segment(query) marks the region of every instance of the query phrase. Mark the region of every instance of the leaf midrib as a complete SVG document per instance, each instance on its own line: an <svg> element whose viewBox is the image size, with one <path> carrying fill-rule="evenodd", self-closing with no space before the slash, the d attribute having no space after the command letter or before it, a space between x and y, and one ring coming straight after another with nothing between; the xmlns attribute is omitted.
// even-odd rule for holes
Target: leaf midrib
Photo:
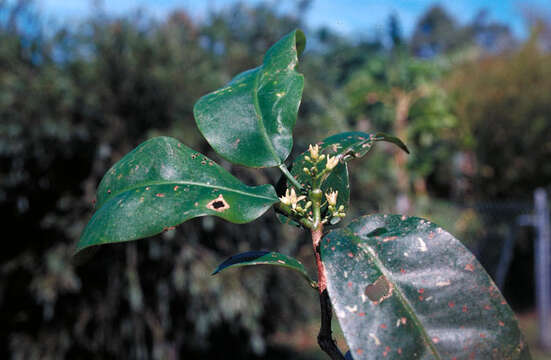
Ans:
<svg viewBox="0 0 551 360"><path fill-rule="evenodd" d="M265 64L263 64L258 70L255 77L253 89L252 88L253 102L254 106L257 113L257 121L259 128L264 140L268 146L267 146L274 159L276 162L276 166L281 165L282 161L279 157L271 141L264 123L264 117L259 105L258 92L259 79Z"/></svg>
<svg viewBox="0 0 551 360"><path fill-rule="evenodd" d="M112 194L111 196L101 203L101 205L96 210L96 211L103 207L106 203L124 193L132 191L146 186L169 185L182 185L197 186L207 188L213 188L246 196L248 196L266 200L277 201L277 198L273 198L255 194L244 191L231 188L224 186L207 184L189 181L181 180L177 181L171 180L173 181L153 181L145 183L136 184L135 186L125 188L122 190ZM252 187L255 188L260 188L258 187Z"/></svg>
<svg viewBox="0 0 551 360"><path fill-rule="evenodd" d="M436 359L441 360L442 358L425 329L421 321L414 311L413 307L400 288L386 269L386 268L372 248L369 244L361 243L362 238L361 238L348 230L350 234L360 240L360 248L364 249L367 254L380 270L388 281L392 283L394 290L400 301L420 332L422 337Z"/></svg>

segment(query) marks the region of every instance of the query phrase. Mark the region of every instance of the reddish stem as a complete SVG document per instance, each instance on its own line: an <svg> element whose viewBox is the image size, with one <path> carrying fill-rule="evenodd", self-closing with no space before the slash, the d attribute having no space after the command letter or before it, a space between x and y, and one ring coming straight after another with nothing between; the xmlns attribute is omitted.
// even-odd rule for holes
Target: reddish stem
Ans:
<svg viewBox="0 0 551 360"><path fill-rule="evenodd" d="M320 299L321 319L321 324L318 336L318 343L321 349L333 360L344 360L344 357L337 346L332 336L331 324L332 320L332 308L326 287L327 287L327 283L325 273L324 266L321 260L320 251L320 244L323 233L323 225L320 223L311 233L318 274L318 287Z"/></svg>
<svg viewBox="0 0 551 360"><path fill-rule="evenodd" d="M312 230L311 235L312 233L312 238L313 248L315 256L318 275L318 289L321 294L326 288L326 278L325 273L324 266L321 260L320 252L320 248L319 248L321 240L323 233L323 226L321 223L316 229Z"/></svg>

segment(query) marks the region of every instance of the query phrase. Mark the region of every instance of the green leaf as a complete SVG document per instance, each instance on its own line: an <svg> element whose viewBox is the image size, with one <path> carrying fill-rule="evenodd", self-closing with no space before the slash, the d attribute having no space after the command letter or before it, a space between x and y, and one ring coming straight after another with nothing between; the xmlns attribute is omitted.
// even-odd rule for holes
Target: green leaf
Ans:
<svg viewBox="0 0 551 360"><path fill-rule="evenodd" d="M292 225L290 226L300 227L301 225L300 223L290 218L283 214L279 213L276 212L276 216L278 220L281 224Z"/></svg>
<svg viewBox="0 0 551 360"><path fill-rule="evenodd" d="M332 156L336 156L340 158L340 162L329 175L322 185L321 189L325 193L332 191L338 191L337 207L343 204L345 213L349 209L350 190L348 168L346 163L353 158L360 158L367 154L375 142L380 141L390 142L398 146L405 151L409 153L407 146L398 138L382 133L372 134L361 132L344 132L329 137L318 143L321 153ZM291 169L291 175L296 178L298 182L305 186L303 192L305 195L311 187L311 177L303 172L304 167L310 169L312 165L305 160L305 156L309 155L309 151L305 151L296 157L293 162ZM317 170L319 174L326 167L327 159L326 159L317 164ZM285 215L279 217L280 222L284 223ZM287 181L287 187L292 187L291 183ZM321 212L325 211L327 206L324 206Z"/></svg>
<svg viewBox="0 0 551 360"><path fill-rule="evenodd" d="M373 134L361 132L345 132L333 135L323 140L319 145L321 151L332 156L340 156L344 162L346 162L353 158L360 158L367 154L371 149L374 143L380 141L389 142L395 144L407 153L409 153L409 150L405 144L399 139L393 136L383 133L379 133Z"/></svg>
<svg viewBox="0 0 551 360"><path fill-rule="evenodd" d="M238 75L224 87L200 98L194 107L194 114L198 127L211 146L223 157L234 163L252 167L271 167L280 165L289 155L293 145L292 130L296 121L304 84L304 76L294 70L305 45L305 38L302 31L296 30L281 39L268 50L261 66L244 72Z"/></svg>
<svg viewBox="0 0 551 360"><path fill-rule="evenodd" d="M108 171L98 187L96 211L85 229L77 246L77 251L92 245L133 240L152 236L192 218L208 215L214 215L234 223L244 223L252 221L262 215L270 206L278 201L274 188L270 185L252 187L244 184L224 169L205 156L185 146L175 139L167 137L157 137L144 142L125 156Z"/></svg>
<svg viewBox="0 0 551 360"><path fill-rule="evenodd" d="M256 265L274 265L289 268L298 272L306 279L311 286L315 286L315 282L309 275L302 263L295 259L286 255L277 252L261 251L249 251L251 252L240 253L229 258L219 265L212 275L214 275L228 268Z"/></svg>
<svg viewBox="0 0 551 360"><path fill-rule="evenodd" d="M488 359L530 359L529 351L523 339L513 312L493 282L472 254L456 239L450 234L431 222L419 218L394 215L374 215L359 218L344 228L332 231L322 239L321 254L327 280L327 288L335 311L354 359Z"/></svg>
<svg viewBox="0 0 551 360"><path fill-rule="evenodd" d="M409 154L410 152L407 146L398 138L394 136L383 133L378 133L376 134L375 135L375 141L383 141L395 144L397 146L407 153Z"/></svg>

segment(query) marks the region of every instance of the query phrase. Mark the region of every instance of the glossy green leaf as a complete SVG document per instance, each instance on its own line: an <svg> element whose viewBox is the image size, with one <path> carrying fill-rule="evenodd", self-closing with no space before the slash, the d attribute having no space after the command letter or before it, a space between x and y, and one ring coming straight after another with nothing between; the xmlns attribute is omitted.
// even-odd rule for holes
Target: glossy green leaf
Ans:
<svg viewBox="0 0 551 360"><path fill-rule="evenodd" d="M281 213L276 213L276 216L278 220L281 224L291 225L292 226L299 227L301 226L300 223L292 219Z"/></svg>
<svg viewBox="0 0 551 360"><path fill-rule="evenodd" d="M212 275L214 275L226 269L236 267L256 265L272 265L284 267L297 271L306 279L311 286L314 286L315 282L310 276L301 262L291 257L277 252L261 251L251 251L232 256L219 265Z"/></svg>
<svg viewBox="0 0 551 360"><path fill-rule="evenodd" d="M198 127L211 146L222 156L231 162L251 167L270 167L280 165L289 155L293 145L292 133L301 99L304 83L303 75L294 70L305 45L305 37L301 30L295 30L281 39L268 50L261 66L244 72L238 75L226 86L202 97L195 105L194 114Z"/></svg>
<svg viewBox="0 0 551 360"><path fill-rule="evenodd" d="M343 204L345 213L349 209L350 190L348 168L346 163L353 158L360 158L367 154L375 142L380 141L390 142L398 146L405 151L409 153L407 146L398 138L382 133L372 134L360 132L344 132L329 137L318 143L321 153L328 155L332 157L336 156L341 159L339 163L329 175L322 185L322 190L325 194L330 191L338 191L337 207ZM310 176L304 173L303 168L311 168L311 164L305 160L305 156L309 155L309 150L297 156L293 162L291 169L291 174L305 187L304 194L311 188L311 180ZM317 169L318 173L324 169L328 160L326 159L317 164ZM286 223L284 214L280 216L280 222ZM326 207L325 205L321 211L325 211ZM287 187L293 186L288 182Z"/></svg>
<svg viewBox="0 0 551 360"><path fill-rule="evenodd" d="M405 144L399 139L393 136L383 133L379 133L373 134L361 132L344 132L333 135L325 139L319 144L320 148L332 156L340 156L346 162L353 158L358 158L362 157L368 153L375 142L382 141L395 144L408 154L409 150Z"/></svg>
<svg viewBox="0 0 551 360"><path fill-rule="evenodd" d="M322 239L321 254L327 278L327 288L336 314L354 359L530 359L529 351L523 339L513 312L493 282L472 254L456 239L450 234L431 222L419 218L394 215L374 215L359 218L344 228L332 231Z"/></svg>
<svg viewBox="0 0 551 360"><path fill-rule="evenodd" d="M96 211L85 229L77 246L77 251L92 245L133 240L152 236L192 218L207 215L214 215L234 223L244 223L252 221L262 215L270 206L278 201L274 188L270 184L255 187L247 186L224 169L205 156L185 146L175 139L167 137L157 137L144 142L114 165L106 174L98 187Z"/></svg>

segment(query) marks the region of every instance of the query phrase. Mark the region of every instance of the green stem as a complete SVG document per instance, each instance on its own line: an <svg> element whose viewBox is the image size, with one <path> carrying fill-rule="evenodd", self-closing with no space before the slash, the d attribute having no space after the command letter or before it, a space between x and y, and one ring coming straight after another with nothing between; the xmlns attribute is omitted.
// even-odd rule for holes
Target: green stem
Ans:
<svg viewBox="0 0 551 360"><path fill-rule="evenodd" d="M320 188L319 187L315 187L310 193L310 199L312 202L313 227L313 229L317 229L320 226L321 222L321 203L323 194Z"/></svg>
<svg viewBox="0 0 551 360"><path fill-rule="evenodd" d="M278 167L286 177L292 184L294 186L299 190L301 190L304 188L303 187L292 175L287 168L285 164L282 163L282 164L278 166Z"/></svg>
<svg viewBox="0 0 551 360"><path fill-rule="evenodd" d="M296 221L303 225L305 228L312 229L313 225L311 221L310 221L305 217L299 216L291 212L291 208L283 203L279 202L274 205L275 210Z"/></svg>

